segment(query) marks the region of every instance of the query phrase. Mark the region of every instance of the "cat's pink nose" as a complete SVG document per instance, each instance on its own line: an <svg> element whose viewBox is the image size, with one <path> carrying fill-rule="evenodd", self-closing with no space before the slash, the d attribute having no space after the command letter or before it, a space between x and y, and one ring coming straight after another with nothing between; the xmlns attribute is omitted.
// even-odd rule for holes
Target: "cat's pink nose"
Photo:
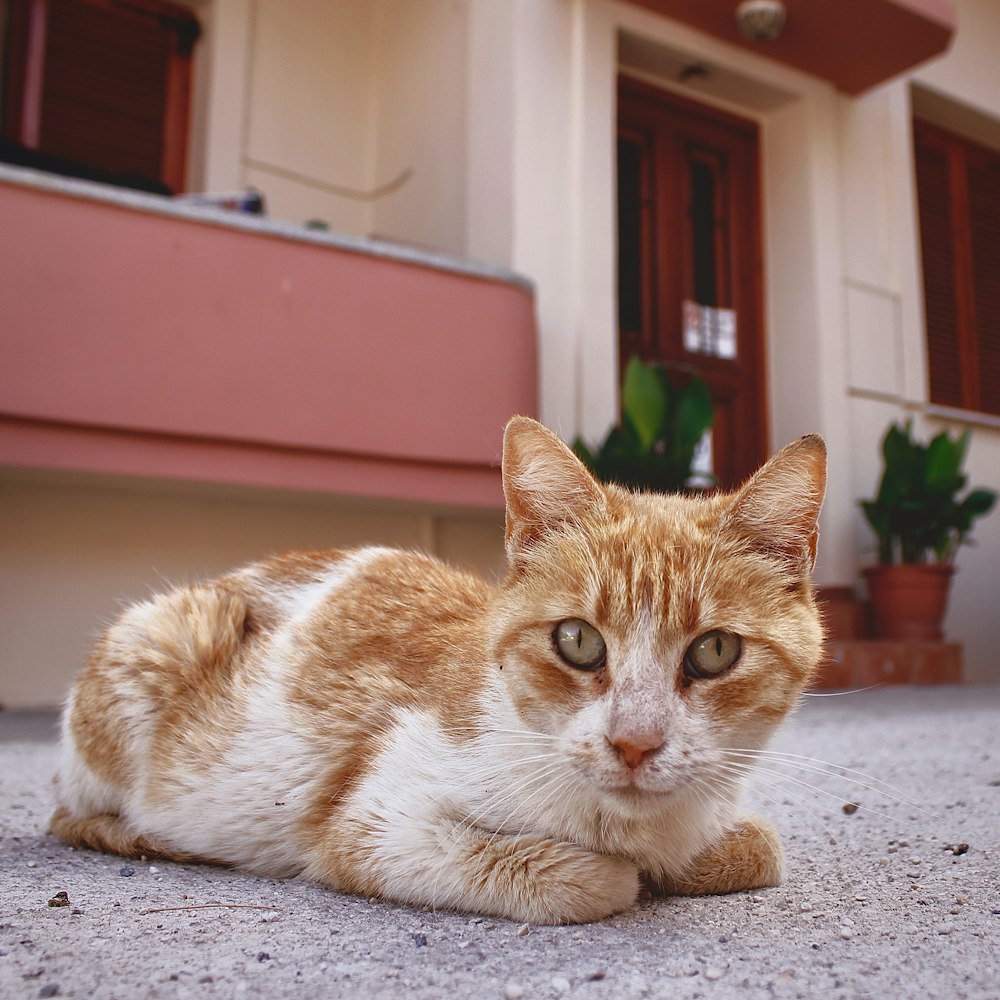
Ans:
<svg viewBox="0 0 1000 1000"><path fill-rule="evenodd" d="M630 769L637 769L648 756L654 753L662 747L663 743L659 737L651 735L649 736L637 736L630 739L621 738L611 741L611 745Z"/></svg>

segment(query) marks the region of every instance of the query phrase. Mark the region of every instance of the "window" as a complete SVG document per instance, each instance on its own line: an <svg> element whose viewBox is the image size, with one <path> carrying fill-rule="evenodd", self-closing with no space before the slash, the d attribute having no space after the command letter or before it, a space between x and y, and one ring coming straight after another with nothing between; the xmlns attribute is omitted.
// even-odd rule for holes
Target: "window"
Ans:
<svg viewBox="0 0 1000 1000"><path fill-rule="evenodd" d="M1000 153L920 119L915 121L915 145L931 403L1000 415Z"/></svg>
<svg viewBox="0 0 1000 1000"><path fill-rule="evenodd" d="M3 159L69 174L163 192L179 192L184 186L190 94L192 48L201 30L189 9L165 0L10 0L4 73Z"/></svg>

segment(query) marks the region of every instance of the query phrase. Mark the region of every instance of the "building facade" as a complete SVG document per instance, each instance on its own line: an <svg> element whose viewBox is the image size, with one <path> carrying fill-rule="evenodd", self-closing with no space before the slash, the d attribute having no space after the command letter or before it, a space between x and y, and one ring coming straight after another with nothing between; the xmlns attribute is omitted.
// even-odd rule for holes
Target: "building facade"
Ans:
<svg viewBox="0 0 1000 1000"><path fill-rule="evenodd" d="M712 445L718 474L734 482L771 449L816 430L829 442L831 474L817 572L821 587L860 589L859 570L876 552L857 503L877 489L880 438L891 421L911 417L922 435L944 427L974 429L967 470L973 483L1000 488L1000 328L1000 266L989 258L989 231L1000 232L1000 66L1000 8L990 0L855 0L837 5L788 2L785 26L776 41L749 42L735 29L734 2L666 0L206 0L188 5L201 31L191 50L183 188L189 191L260 191L273 227L312 225L310 250L392 247L530 298L533 321L484 327L477 301L466 305L469 334L511 350L482 354L483 366L462 369L462 380L490 384L491 370L507 372L484 416L528 408L564 436L598 440L616 418L620 367L633 352L707 377L720 415ZM299 479L278 471L216 477L178 470L38 459L35 438L4 454L5 580L4 671L18 674L0 697L12 704L51 704L66 687L98 619L167 579L189 578L280 547L384 541L417 544L491 572L503 563L499 494L467 494L443 485L379 496L377 480ZM991 627L1000 604L992 569L1000 558L1000 517L979 521L974 546L961 552L946 631L964 644L967 680L999 681ZM943 181L951 210L985 221L963 246L983 246L952 325L939 317L942 300L925 298L927 247L941 244L932 220L935 150L969 182ZM499 449L499 425L483 448L462 453L366 443L360 458L424 463L428 476L450 463L485 471ZM331 459L352 452L348 416L341 415L328 441L304 442L294 433L277 443L289 452L308 443ZM450 341L424 343L428 369L455 364L463 349L458 331ZM362 385L385 356L384 346L360 367L330 375ZM3 405L12 420L41 422L49 403ZM462 425L477 406L466 394L438 394ZM383 409L415 409L421 399L392 392ZM12 167L1 182L21 194L30 183ZM233 302L207 297L201 308L233 314ZM239 432L214 430L213 439L238 440ZM533 353L525 368L510 359Z"/></svg>

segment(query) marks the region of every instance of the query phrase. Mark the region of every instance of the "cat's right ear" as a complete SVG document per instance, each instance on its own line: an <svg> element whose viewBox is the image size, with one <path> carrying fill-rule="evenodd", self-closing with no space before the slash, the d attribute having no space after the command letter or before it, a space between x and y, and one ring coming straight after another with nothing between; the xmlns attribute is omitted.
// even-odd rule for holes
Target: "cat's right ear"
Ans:
<svg viewBox="0 0 1000 1000"><path fill-rule="evenodd" d="M799 577L808 577L815 563L818 534L818 521L827 481L827 455L825 443L819 435L813 434L801 438L784 447L753 475L737 494L723 524L742 535L758 551L779 561Z"/></svg>
<svg viewBox="0 0 1000 1000"><path fill-rule="evenodd" d="M503 486L506 504L506 527L505 538L508 557L512 564L517 564L523 555L547 535L565 525L589 515L598 515L606 511L607 503L603 490L583 464L559 438L540 423L527 417L514 417L507 424L504 435L503 458Z"/></svg>

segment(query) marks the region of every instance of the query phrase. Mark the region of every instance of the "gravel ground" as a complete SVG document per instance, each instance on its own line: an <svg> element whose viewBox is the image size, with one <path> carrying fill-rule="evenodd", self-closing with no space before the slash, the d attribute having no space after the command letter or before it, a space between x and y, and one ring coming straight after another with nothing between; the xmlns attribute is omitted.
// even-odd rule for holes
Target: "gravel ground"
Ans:
<svg viewBox="0 0 1000 1000"><path fill-rule="evenodd" d="M782 830L789 857L788 881L781 888L727 897L643 900L630 912L591 926L549 928L396 907L293 881L274 881L205 866L134 862L90 852L74 852L45 834L55 756L52 716L0 716L0 997L335 997L616 998L647 997L1000 998L1000 759L1000 687L884 689L836 697L809 697L775 742L773 749L831 762L762 774L752 796Z"/></svg>

